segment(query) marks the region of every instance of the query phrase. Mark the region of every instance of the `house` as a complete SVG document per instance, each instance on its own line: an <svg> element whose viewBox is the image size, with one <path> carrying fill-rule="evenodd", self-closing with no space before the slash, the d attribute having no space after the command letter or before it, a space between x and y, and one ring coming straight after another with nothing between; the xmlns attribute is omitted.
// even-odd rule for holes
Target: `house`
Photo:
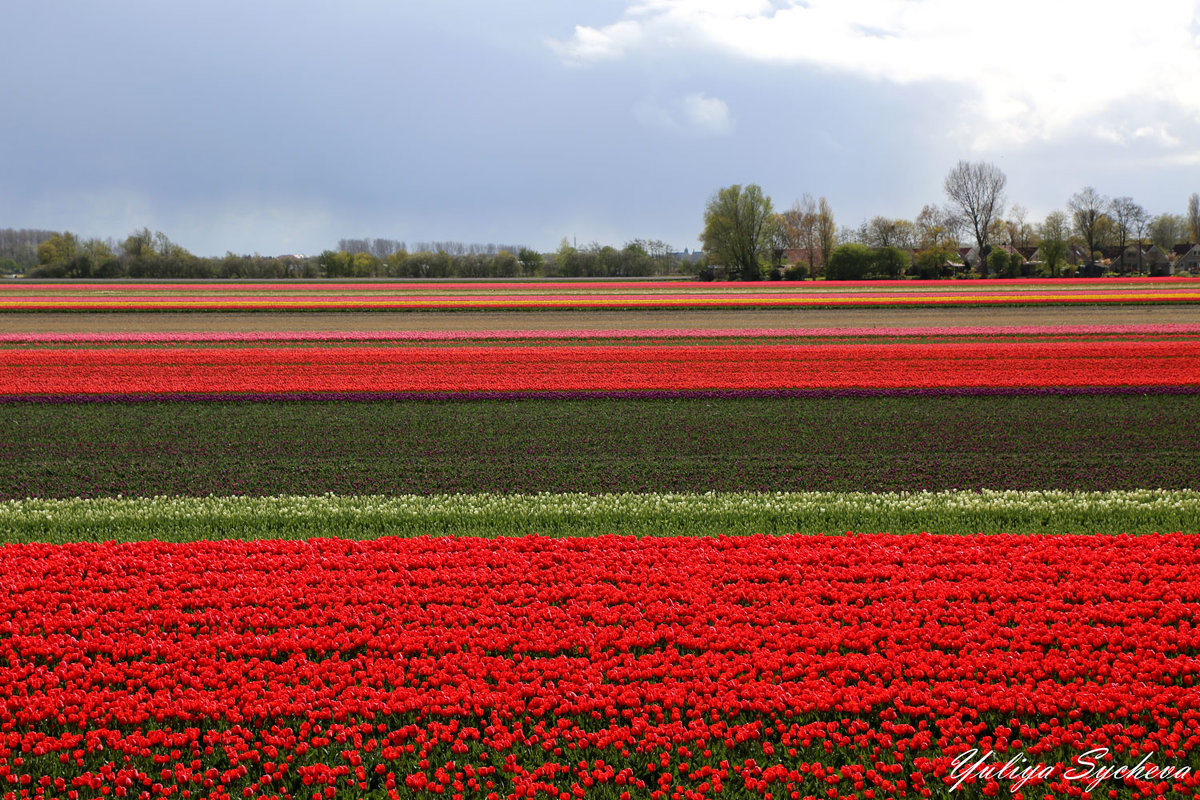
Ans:
<svg viewBox="0 0 1200 800"><path fill-rule="evenodd" d="M1121 253L1118 247L1110 257L1110 267L1119 273L1142 271L1148 267L1148 259L1145 252L1139 247L1135 245L1130 245Z"/></svg>
<svg viewBox="0 0 1200 800"><path fill-rule="evenodd" d="M820 268L824 262L820 250L815 248L788 248L785 252L785 259L786 263L793 265L803 262L815 269Z"/></svg>
<svg viewBox="0 0 1200 800"><path fill-rule="evenodd" d="M1088 261L1086 247L1072 244L1067 244L1064 259L1065 264L1077 265ZM1042 253L1041 248L1037 248L1032 254L1029 260L1035 262L1044 263L1046 259Z"/></svg>
<svg viewBox="0 0 1200 800"><path fill-rule="evenodd" d="M1099 248L1100 256L1103 261L1113 263L1122 258L1122 248L1118 245L1107 245ZM1132 243L1125 248L1132 247Z"/></svg>
<svg viewBox="0 0 1200 800"><path fill-rule="evenodd" d="M1153 275L1170 275L1173 271L1173 266L1169 257L1162 249L1155 245L1153 245L1144 253L1145 261L1143 269Z"/></svg>
<svg viewBox="0 0 1200 800"><path fill-rule="evenodd" d="M1180 254L1176 256L1173 266L1173 272L1176 274L1183 272L1192 272L1200 270L1200 244L1182 246L1188 248ZM1179 254L1180 246L1177 246L1174 251Z"/></svg>
<svg viewBox="0 0 1200 800"><path fill-rule="evenodd" d="M1163 250L1156 245L1152 245L1145 251L1145 255L1148 261L1153 264L1170 263L1171 259Z"/></svg>

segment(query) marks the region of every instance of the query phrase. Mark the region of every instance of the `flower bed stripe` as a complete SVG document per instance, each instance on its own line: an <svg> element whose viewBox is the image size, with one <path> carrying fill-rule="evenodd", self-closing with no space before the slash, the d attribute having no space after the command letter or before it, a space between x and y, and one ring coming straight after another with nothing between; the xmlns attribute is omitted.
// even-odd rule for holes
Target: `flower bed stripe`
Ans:
<svg viewBox="0 0 1200 800"><path fill-rule="evenodd" d="M994 338L1018 336L1054 337L1059 336L1124 336L1128 337L1200 335L1200 324L1177 323L1137 325L982 326L837 328L637 329L498 330L486 331L346 331L238 332L220 331L198 332L22 333L0 332L0 344L127 344L150 343L174 344L218 342L258 343L290 342L442 342L505 340L675 339L718 338L832 338L896 337L900 338L965 337Z"/></svg>
<svg viewBox="0 0 1200 800"><path fill-rule="evenodd" d="M955 534L1016 532L1050 534L1141 534L1176 532L1200 534L1200 492L1155 490L1090 492L985 490L901 493L824 492L600 494L481 494L380 496L176 497L71 499L30 499L0 502L0 542L185 541L228 539L307 539L317 537L356 539L432 536L600 536L616 531L639 537L816 534L839 534L845 531Z"/></svg>
<svg viewBox="0 0 1200 800"><path fill-rule="evenodd" d="M368 284L310 283L286 284L247 284L212 282L189 284L50 284L11 282L0 287L0 311L58 311L211 310L216 311L329 310L547 309L554 308L689 308L1000 305L1031 305L1091 303L1192 303L1200 301L1200 278L1098 280L1094 281L1042 280L914 282L908 281L822 282L730 284L687 282L443 284L384 283Z"/></svg>
<svg viewBox="0 0 1200 800"><path fill-rule="evenodd" d="M691 398L622 398L412 402L271 401L266 402L12 403L0 415L0 498L136 495L417 494L456 493L774 491L908 491L981 488L1097 490L1147 488L1200 489L1200 394L1152 395L1138 392L1116 395Z"/></svg>
<svg viewBox="0 0 1200 800"><path fill-rule="evenodd" d="M415 298L281 298L261 299L239 298L158 298L64 299L6 298L0 309L4 312L73 311L88 312L159 311L354 311L487 310L693 308L847 307L858 306L985 306L1083 304L1171 304L1200 302L1200 291L1158 291L1144 290L1107 293L1011 294L900 295L896 294L835 296L827 295L784 297L768 295L753 296L729 295L708 297L694 296L665 298L653 296L510 297L506 298L468 297L423 299Z"/></svg>
<svg viewBox="0 0 1200 800"><path fill-rule="evenodd" d="M79 394L458 392L695 391L805 389L958 389L1200 386L1200 341L1107 342L709 346L547 346L535 348L473 346L439 349L394 347L105 349L26 350L0 349L0 396Z"/></svg>
<svg viewBox="0 0 1200 800"><path fill-rule="evenodd" d="M142 282L113 281L95 282L73 280L55 281L20 280L0 283L0 294L20 295L35 292L66 294L90 292L240 293L353 292L365 291L406 293L479 292L606 292L625 291L712 292L717 286L723 291L783 292L840 290L847 291L866 289L902 291L976 291L1003 288L1016 290L1046 288L1087 291L1092 287L1171 287L1197 285L1200 279L1184 276L1157 277L1057 278L1027 278L923 282L903 280L822 281L742 283L710 283L685 280L647 281L572 280L568 279L493 281L407 281L401 280L371 281L303 280L266 282L215 280Z"/></svg>
<svg viewBox="0 0 1200 800"><path fill-rule="evenodd" d="M1069 797L1090 785L1095 796L1188 796L1200 787L1194 768L1200 759L1200 631L1200 537L1182 535L1144 537L904 536L824 537L420 539L416 540L29 545L5 547L5 591L0 599L0 718L5 730L0 769L11 782L89 797L124 794L225 796L533 797L721 797L812 796L873 797L993 795L1010 790L1018 778L965 774L961 764L989 751L1031 767L1020 787L1031 796ZM1081 757L1141 767L1138 779L1078 782Z"/></svg>
<svg viewBox="0 0 1200 800"><path fill-rule="evenodd" d="M29 403L42 405L235 402L245 403L312 402L363 403L394 402L477 402L651 400L712 400L916 398L1066 397L1178 396L1200 395L1200 386L1060 386L1056 387L963 387L868 389L734 389L712 390L597 390L591 391L557 390L391 392L387 391L347 392L176 392L154 393L37 394L0 396L0 406Z"/></svg>

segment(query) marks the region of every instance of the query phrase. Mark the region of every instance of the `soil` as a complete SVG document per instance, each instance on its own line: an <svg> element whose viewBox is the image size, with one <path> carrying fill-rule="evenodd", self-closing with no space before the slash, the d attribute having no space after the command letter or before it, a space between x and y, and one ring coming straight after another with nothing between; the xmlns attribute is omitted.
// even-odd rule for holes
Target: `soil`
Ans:
<svg viewBox="0 0 1200 800"><path fill-rule="evenodd" d="M754 328L836 328L1043 325L1200 323L1200 305L1170 305L1072 306L916 308L611 310L472 312L454 311L384 312L290 312L232 313L184 312L30 313L0 314L0 331L19 333L262 331L460 331L664 328L701 329Z"/></svg>

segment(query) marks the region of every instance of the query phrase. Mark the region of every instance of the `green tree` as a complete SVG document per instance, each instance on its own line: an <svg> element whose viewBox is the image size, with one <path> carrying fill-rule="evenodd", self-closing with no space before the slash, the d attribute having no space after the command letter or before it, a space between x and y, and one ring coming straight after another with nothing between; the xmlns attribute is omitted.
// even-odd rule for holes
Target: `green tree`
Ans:
<svg viewBox="0 0 1200 800"><path fill-rule="evenodd" d="M68 231L62 234L55 234L38 246L37 251L39 265L46 265L68 261L74 258L78 250L79 245L77 237Z"/></svg>
<svg viewBox="0 0 1200 800"><path fill-rule="evenodd" d="M847 243L836 247L830 254L826 266L826 276L828 280L860 280L865 279L874 266L874 255L871 248L859 243Z"/></svg>
<svg viewBox="0 0 1200 800"><path fill-rule="evenodd" d="M324 277L332 278L351 277L353 270L353 256L345 251L338 251L324 250L317 258L317 262L322 272Z"/></svg>
<svg viewBox="0 0 1200 800"><path fill-rule="evenodd" d="M368 252L356 252L351 258L351 275L354 277L377 277L379 273L381 262L377 257Z"/></svg>
<svg viewBox="0 0 1200 800"><path fill-rule="evenodd" d="M743 280L758 280L761 276L761 259L770 252L773 210L771 199L764 195L760 187L754 184L743 187L737 184L720 190L709 200L705 213L705 227L701 237L704 249L710 259L726 267Z"/></svg>
<svg viewBox="0 0 1200 800"><path fill-rule="evenodd" d="M520 263L517 256L507 250L500 250L492 259L491 269L492 273L495 277L504 278L516 277L520 267Z"/></svg>
<svg viewBox="0 0 1200 800"><path fill-rule="evenodd" d="M1185 237L1186 221L1182 216L1168 213L1163 213L1153 218L1149 223L1147 233L1152 243L1156 245L1165 252L1170 252L1173 246Z"/></svg>
<svg viewBox="0 0 1200 800"><path fill-rule="evenodd" d="M1041 241L1039 249L1041 259L1049 271L1051 277L1057 277L1059 268L1066 258L1069 233L1069 228L1066 216L1062 211L1052 211L1046 217L1040 228Z"/></svg>
<svg viewBox="0 0 1200 800"><path fill-rule="evenodd" d="M387 256L385 262L386 274L391 277L402 277L407 275L407 267L406 262L408 255L404 249L397 249Z"/></svg>
<svg viewBox="0 0 1200 800"><path fill-rule="evenodd" d="M537 274L544 268L544 258L540 253L528 248L521 248L517 255L518 260L521 266L522 272L525 276L532 276Z"/></svg>
<svg viewBox="0 0 1200 800"><path fill-rule="evenodd" d="M1009 260L1009 277L1014 278L1022 277L1022 271L1026 263L1026 259L1018 252L1010 253Z"/></svg>
<svg viewBox="0 0 1200 800"><path fill-rule="evenodd" d="M1003 277L1008 276L1010 262L1009 253L1004 249L999 247L992 250L989 254L987 261L988 273L993 274L997 277Z"/></svg>
<svg viewBox="0 0 1200 800"><path fill-rule="evenodd" d="M154 254L154 236L148 228L144 228L129 235L120 246L122 251L127 257L140 258Z"/></svg>
<svg viewBox="0 0 1200 800"><path fill-rule="evenodd" d="M899 278L911 264L911 256L908 251L898 247L888 246L874 249L871 254L872 260L872 266L871 270L874 274L884 278L891 279Z"/></svg>
<svg viewBox="0 0 1200 800"><path fill-rule="evenodd" d="M554 258L554 267L556 276L567 277L577 277L579 273L579 250L571 244L567 238L563 237Z"/></svg>
<svg viewBox="0 0 1200 800"><path fill-rule="evenodd" d="M913 260L914 271L917 277L924 280L939 279L942 275L943 267L957 252L956 248L932 246L921 250L916 254Z"/></svg>

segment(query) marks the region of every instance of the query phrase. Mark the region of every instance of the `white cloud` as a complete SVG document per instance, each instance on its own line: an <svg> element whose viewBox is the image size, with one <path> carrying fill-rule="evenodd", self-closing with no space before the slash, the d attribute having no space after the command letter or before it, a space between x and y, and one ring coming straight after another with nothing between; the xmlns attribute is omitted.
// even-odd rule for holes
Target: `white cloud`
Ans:
<svg viewBox="0 0 1200 800"><path fill-rule="evenodd" d="M600 29L584 26L576 26L574 36L566 42L551 40L546 43L568 63L582 63L617 59L638 45L642 32L641 24L633 21L621 21Z"/></svg>
<svg viewBox="0 0 1200 800"><path fill-rule="evenodd" d="M732 129L732 121L727 103L718 98L695 92L665 103L649 100L640 103L634 110L635 117L645 125L678 133L702 136L718 136L728 134Z"/></svg>
<svg viewBox="0 0 1200 800"><path fill-rule="evenodd" d="M683 99L683 110L687 121L703 130L715 133L725 133L730 129L731 123L728 106L721 99L707 96L701 93L693 93Z"/></svg>
<svg viewBox="0 0 1200 800"><path fill-rule="evenodd" d="M804 65L901 85L935 82L961 85L974 99L957 112L956 126L979 149L1061 138L1087 126L1111 141L1113 129L1127 142L1143 141L1165 148L1179 147L1180 139L1161 119L1141 117L1142 110L1154 106L1191 120L1200 119L1200 0L1144 0L1135 7L1078 0L814 0L773 3L762 0L645 0L630 4L621 20L598 28L578 26L573 37L552 44L564 60L583 63L662 51L662 45L768 63Z"/></svg>

